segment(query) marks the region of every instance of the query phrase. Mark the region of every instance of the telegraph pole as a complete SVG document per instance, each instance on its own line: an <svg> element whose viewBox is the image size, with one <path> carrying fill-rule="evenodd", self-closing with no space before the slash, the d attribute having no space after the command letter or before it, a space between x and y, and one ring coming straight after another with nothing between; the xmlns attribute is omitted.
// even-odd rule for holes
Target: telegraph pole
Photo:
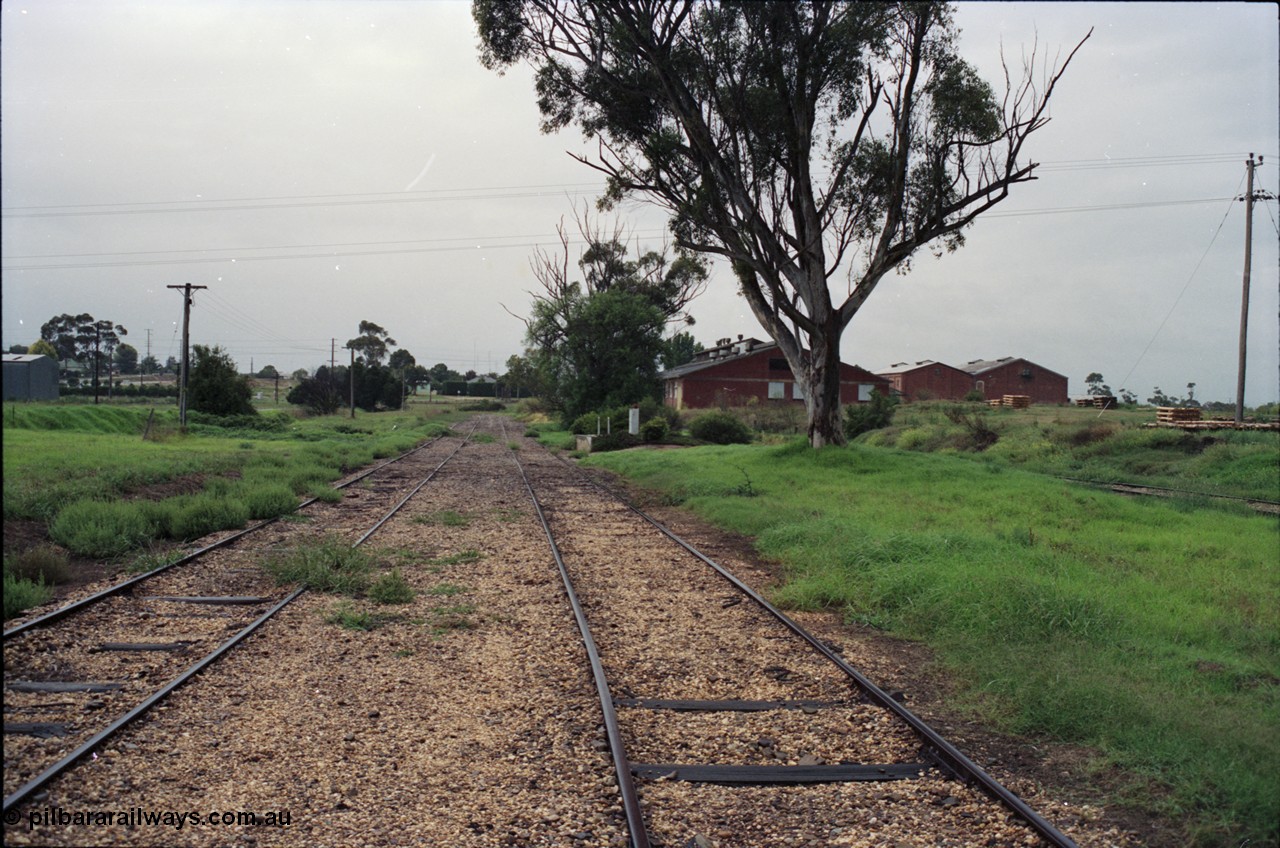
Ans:
<svg viewBox="0 0 1280 848"><path fill-rule="evenodd" d="M1255 199L1268 199L1272 196L1265 192L1254 193L1254 176L1255 166L1262 166L1264 157L1260 155L1255 163L1252 152L1247 161L1247 190L1242 199L1246 203L1245 220L1245 241L1239 345L1237 392L1234 420L1239 425L1243 420L1247 343L1247 328L1249 305L1251 274L1251 251L1253 203Z"/></svg>
<svg viewBox="0 0 1280 848"><path fill-rule="evenodd" d="M180 425L185 432L186 422L187 386L189 371L189 319L192 302L192 290L207 289L207 286L196 286L188 283L181 285L168 285L169 289L179 289L183 291L183 322L182 355L179 394Z"/></svg>

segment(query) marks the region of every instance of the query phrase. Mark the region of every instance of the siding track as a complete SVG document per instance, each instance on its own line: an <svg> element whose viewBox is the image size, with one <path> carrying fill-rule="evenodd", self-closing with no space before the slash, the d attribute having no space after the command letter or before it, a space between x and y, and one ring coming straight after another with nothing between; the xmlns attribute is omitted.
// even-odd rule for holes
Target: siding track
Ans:
<svg viewBox="0 0 1280 848"><path fill-rule="evenodd" d="M894 699L722 567L651 518L559 460L540 454L519 463L571 600L595 675L632 846L725 844L742 845L871 845L897 836L906 844L1011 844L1037 841L1064 848L1076 844ZM873 824L873 841L858 831Z"/></svg>
<svg viewBox="0 0 1280 848"><path fill-rule="evenodd" d="M281 588L256 564L263 554L282 549L321 532L342 534L354 547L364 543L466 445L466 439L441 438L428 443L343 482L341 489L365 482L336 505L304 502L313 523L305 525L266 521L226 537L168 566L123 582L4 632L5 735L4 774L6 813L227 653L306 590ZM10 722L10 717L36 720Z"/></svg>

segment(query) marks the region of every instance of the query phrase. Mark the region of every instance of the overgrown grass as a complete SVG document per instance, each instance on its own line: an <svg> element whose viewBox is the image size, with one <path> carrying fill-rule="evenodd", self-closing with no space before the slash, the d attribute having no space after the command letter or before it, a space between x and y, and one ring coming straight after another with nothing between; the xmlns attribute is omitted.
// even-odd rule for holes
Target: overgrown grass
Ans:
<svg viewBox="0 0 1280 848"><path fill-rule="evenodd" d="M1242 508L1203 509L1151 499L1135 500L959 456L942 456L860 447L814 451L799 443L775 448L733 447L593 456L587 462L619 470L726 527L752 535L763 553L785 562L790 578L774 598L796 608L835 608L847 617L927 642L964 684L963 705L1012 731L1087 744L1134 775L1130 798L1185 824L1187 844L1272 844L1280 815L1276 762L1280 762L1280 675L1280 523ZM734 492L747 473L757 497L745 498ZM1161 791L1144 796L1153 779Z"/></svg>
<svg viewBox="0 0 1280 848"><path fill-rule="evenodd" d="M1195 432L1142 426L1154 422L1153 410L1098 410L1078 408L1036 407L1026 410L992 409L976 404L933 402L898 406L892 426L861 435L858 443L923 452L969 453L983 462L1108 483L1124 482L1275 501L1280 498L1280 433L1224 430ZM971 430L965 422L979 422L995 433L996 441L976 454Z"/></svg>
<svg viewBox="0 0 1280 848"><path fill-rule="evenodd" d="M8 621L27 609L44 603L52 597L52 590L41 582L15 576L5 567L3 575L3 594L4 620Z"/></svg>

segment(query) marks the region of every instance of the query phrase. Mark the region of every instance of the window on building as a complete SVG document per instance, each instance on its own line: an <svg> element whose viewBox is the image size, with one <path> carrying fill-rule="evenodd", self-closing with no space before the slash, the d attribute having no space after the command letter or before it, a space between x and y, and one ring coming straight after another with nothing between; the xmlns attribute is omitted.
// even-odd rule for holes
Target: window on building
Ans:
<svg viewBox="0 0 1280 848"><path fill-rule="evenodd" d="M803 388L800 383L796 382L792 384L792 398L798 400L804 400L805 396Z"/></svg>
<svg viewBox="0 0 1280 848"><path fill-rule="evenodd" d="M785 383L778 381L770 381L768 384L768 399L785 399Z"/></svg>
<svg viewBox="0 0 1280 848"><path fill-rule="evenodd" d="M875 387L870 384L858 384L858 394L857 398L859 402L867 402L871 400L871 393Z"/></svg>
<svg viewBox="0 0 1280 848"><path fill-rule="evenodd" d="M768 369L771 371L789 371L789 367L785 358L770 358L768 362Z"/></svg>

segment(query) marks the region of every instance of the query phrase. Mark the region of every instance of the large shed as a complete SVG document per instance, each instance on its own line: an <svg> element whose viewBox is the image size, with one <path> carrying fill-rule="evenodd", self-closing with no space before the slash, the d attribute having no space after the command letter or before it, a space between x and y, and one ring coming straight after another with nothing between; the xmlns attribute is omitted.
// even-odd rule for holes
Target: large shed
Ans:
<svg viewBox="0 0 1280 848"><path fill-rule="evenodd" d="M979 389L987 400L998 400L1007 395L1023 395L1031 397L1031 403L1069 404L1067 377L1028 360L1020 358L1006 357L994 360L974 360L964 365L963 369L975 379L975 387Z"/></svg>
<svg viewBox="0 0 1280 848"><path fill-rule="evenodd" d="M662 372L659 376L664 384L664 404L677 410L746 405L752 399L760 403L803 403L804 396L777 344L739 336L737 341L723 339L714 347L697 354L690 363ZM873 388L888 394L889 381L857 366L841 363L841 404L850 404L868 401Z"/></svg>
<svg viewBox="0 0 1280 848"><path fill-rule="evenodd" d="M912 363L896 363L876 373L889 381L893 389L906 401L941 400L961 400L974 389L975 383L973 375L965 371L937 361L925 360Z"/></svg>
<svg viewBox="0 0 1280 848"><path fill-rule="evenodd" d="M15 354L3 354L3 400L56 400L60 397L58 384L59 370L58 363L53 359L45 355Z"/></svg>

